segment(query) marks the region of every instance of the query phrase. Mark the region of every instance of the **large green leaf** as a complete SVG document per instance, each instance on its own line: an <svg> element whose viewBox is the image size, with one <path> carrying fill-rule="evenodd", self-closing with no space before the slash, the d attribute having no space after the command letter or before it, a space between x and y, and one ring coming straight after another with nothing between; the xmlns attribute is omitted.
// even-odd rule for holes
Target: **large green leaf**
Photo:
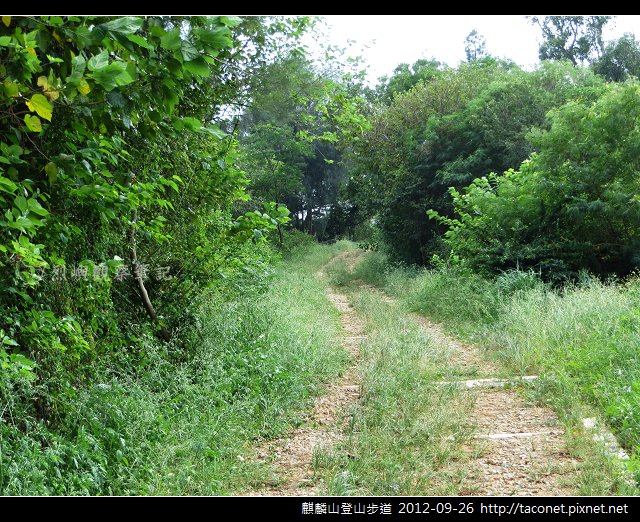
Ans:
<svg viewBox="0 0 640 522"><path fill-rule="evenodd" d="M108 92L117 87L125 86L133 82L134 80L127 70L127 65L123 62L114 62L109 65L101 69L94 72L93 77L94 81L101 86Z"/></svg>
<svg viewBox="0 0 640 522"><path fill-rule="evenodd" d="M197 59L184 63L184 68L188 71L199 76L208 77L210 76L211 72L210 68L206 61L201 57L197 58Z"/></svg>
<svg viewBox="0 0 640 522"><path fill-rule="evenodd" d="M202 125L201 121L196 118L190 117L185 117L181 119L184 123L185 127L192 131L198 131L201 129Z"/></svg>
<svg viewBox="0 0 640 522"><path fill-rule="evenodd" d="M181 48L180 28L176 28L163 35L160 39L161 47L165 49L175 51Z"/></svg>
<svg viewBox="0 0 640 522"><path fill-rule="evenodd" d="M127 108L127 101L125 97L118 91L114 91L107 94L106 97L107 102L113 107L118 109Z"/></svg>
<svg viewBox="0 0 640 522"><path fill-rule="evenodd" d="M231 33L229 29L225 27L213 30L198 28L194 30L194 32L198 40L204 45L216 50L218 50L230 47L232 43Z"/></svg>
<svg viewBox="0 0 640 522"><path fill-rule="evenodd" d="M8 79L5 79L3 85L4 92L6 97L17 97L19 93L19 88L18 84L15 83Z"/></svg>
<svg viewBox="0 0 640 522"><path fill-rule="evenodd" d="M125 35L128 35L134 33L144 25L144 19L139 17L127 16L110 21L100 25L98 27L104 30Z"/></svg>
<svg viewBox="0 0 640 522"><path fill-rule="evenodd" d="M174 90L173 90L168 87L164 87L163 92L164 90L164 105L165 109L169 114L173 113L176 106L179 102L179 99L177 95Z"/></svg>
<svg viewBox="0 0 640 522"><path fill-rule="evenodd" d="M99 54L94 56L89 60L87 65L90 71L93 71L101 69L105 67L109 64L109 55L108 51L104 50Z"/></svg>
<svg viewBox="0 0 640 522"><path fill-rule="evenodd" d="M75 86L79 85L87 65L85 58L81 56L76 56L71 60L72 66L72 70L71 74L67 78L67 83Z"/></svg>
<svg viewBox="0 0 640 522"><path fill-rule="evenodd" d="M17 196L14 200L14 204L20 211L24 213L28 208L28 204L26 198L23 196Z"/></svg>
<svg viewBox="0 0 640 522"><path fill-rule="evenodd" d="M222 139L228 136L228 134L216 126L209 126L207 127L202 127L200 130L209 134L219 139Z"/></svg>
<svg viewBox="0 0 640 522"><path fill-rule="evenodd" d="M40 216L45 217L49 215L49 212L43 208L38 200L34 198L30 198L27 202L29 211Z"/></svg>
<svg viewBox="0 0 640 522"><path fill-rule="evenodd" d="M149 50L153 50L155 48L150 44L145 40L145 39L140 36L133 34L129 34L131 35L127 35L127 39L141 47L145 48Z"/></svg>
<svg viewBox="0 0 640 522"><path fill-rule="evenodd" d="M4 177L0 176L0 191L2 191L6 193L12 193L16 191L17 189L17 185L10 180Z"/></svg>
<svg viewBox="0 0 640 522"><path fill-rule="evenodd" d="M59 170L56 164L52 162L48 162L45 167L45 171L48 177L49 182L50 184L54 184L57 180L59 175Z"/></svg>
<svg viewBox="0 0 640 522"><path fill-rule="evenodd" d="M92 45L99 41L99 37L98 32L92 32L88 27L84 26L80 26L75 29L74 34L74 38L79 48L83 49Z"/></svg>
<svg viewBox="0 0 640 522"><path fill-rule="evenodd" d="M27 107L33 112L35 112L41 117L51 122L53 108L51 104L44 95L40 94L35 94L31 97L30 101L26 102Z"/></svg>
<svg viewBox="0 0 640 522"><path fill-rule="evenodd" d="M235 27L241 24L243 19L237 16L221 16L219 21L228 27Z"/></svg>
<svg viewBox="0 0 640 522"><path fill-rule="evenodd" d="M191 61L199 57L199 52L197 48L190 42L184 39L181 43L181 53L184 61L186 62Z"/></svg>

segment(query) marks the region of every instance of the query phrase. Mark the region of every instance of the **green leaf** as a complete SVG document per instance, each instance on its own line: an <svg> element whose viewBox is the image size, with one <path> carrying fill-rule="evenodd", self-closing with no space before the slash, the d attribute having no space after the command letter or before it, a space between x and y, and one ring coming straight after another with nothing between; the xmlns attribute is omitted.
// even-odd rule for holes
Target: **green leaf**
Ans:
<svg viewBox="0 0 640 522"><path fill-rule="evenodd" d="M14 204L23 214L28 208L28 204L26 198L23 196L19 196L14 199Z"/></svg>
<svg viewBox="0 0 640 522"><path fill-rule="evenodd" d="M38 200L34 198L30 198L27 202L29 211L40 216L45 217L49 215L49 212L43 208Z"/></svg>
<svg viewBox="0 0 640 522"><path fill-rule="evenodd" d="M151 25L149 28L149 33L156 37L160 37L167 33L166 32L163 28L157 25Z"/></svg>
<svg viewBox="0 0 640 522"><path fill-rule="evenodd" d="M6 46L10 43L11 39L11 37L9 36L1 36L0 39L0 46Z"/></svg>
<svg viewBox="0 0 640 522"><path fill-rule="evenodd" d="M126 69L126 64L122 62L114 62L109 65L101 69L94 72L93 77L94 81L101 86L108 92L112 90L116 87L121 87L132 83L134 80Z"/></svg>
<svg viewBox="0 0 640 522"><path fill-rule="evenodd" d="M91 90L91 88L87 81L83 78L84 79L81 79L77 87L78 92L84 95L88 94Z"/></svg>
<svg viewBox="0 0 640 522"><path fill-rule="evenodd" d="M171 31L163 35L160 39L161 47L168 50L175 51L181 49L180 28L176 28Z"/></svg>
<svg viewBox="0 0 640 522"><path fill-rule="evenodd" d="M182 120L186 128L190 130L195 132L200 130L202 126L202 123L198 119L191 117L183 117Z"/></svg>
<svg viewBox="0 0 640 522"><path fill-rule="evenodd" d="M169 70L169 72L173 75L181 78L182 76L182 63L174 58L170 58L166 61L166 65Z"/></svg>
<svg viewBox="0 0 640 522"><path fill-rule="evenodd" d="M179 98L175 92L167 87L164 87L164 102L165 108L169 114L173 113L176 106L179 102Z"/></svg>
<svg viewBox="0 0 640 522"><path fill-rule="evenodd" d="M42 132L42 125L40 119L36 116L27 113L24 117L24 121L27 129L33 132Z"/></svg>
<svg viewBox="0 0 640 522"><path fill-rule="evenodd" d="M106 94L106 99L110 106L120 109L127 107L127 101L125 97L118 91L114 91Z"/></svg>
<svg viewBox="0 0 640 522"><path fill-rule="evenodd" d="M99 28L115 33L126 35L134 33L144 25L144 19L139 17L127 16L101 24Z"/></svg>
<svg viewBox="0 0 640 522"><path fill-rule="evenodd" d="M128 36L127 34L127 39L132 42L141 47L145 48L149 50L154 50L154 47L146 41L143 37L133 34L129 34Z"/></svg>
<svg viewBox="0 0 640 522"><path fill-rule="evenodd" d="M77 27L74 31L75 40L79 48L83 49L90 46L100 39L97 30L94 34L87 26L82 25L82 26Z"/></svg>
<svg viewBox="0 0 640 522"><path fill-rule="evenodd" d="M36 94L32 96L30 101L26 102L27 107L33 112L35 112L40 116L46 120L51 121L53 108L51 104L44 95L40 94Z"/></svg>
<svg viewBox="0 0 640 522"><path fill-rule="evenodd" d="M194 30L195 35L202 44L209 47L213 50L219 50L230 47L232 44L231 32L228 28L225 27L212 30L201 28Z"/></svg>
<svg viewBox="0 0 640 522"><path fill-rule="evenodd" d="M15 83L8 79L5 79L3 86L6 98L7 97L17 97L19 93L19 88L18 84Z"/></svg>
<svg viewBox="0 0 640 522"><path fill-rule="evenodd" d="M184 68L188 71L196 75L204 77L209 77L211 73L209 66L201 56L195 60L184 63Z"/></svg>
<svg viewBox="0 0 640 522"><path fill-rule="evenodd" d="M57 180L59 175L59 170L56 164L52 162L48 162L45 167L45 171L48 177L49 182L50 184L54 184Z"/></svg>
<svg viewBox="0 0 640 522"><path fill-rule="evenodd" d="M28 358L21 354L11 354L10 359L11 363L24 368L25 369L31 370L36 367L36 363ZM18 346L17 343L11 345Z"/></svg>
<svg viewBox="0 0 640 522"><path fill-rule="evenodd" d="M190 42L184 39L181 44L181 53L184 61L186 62L194 60L199 57L199 52L197 48Z"/></svg>
<svg viewBox="0 0 640 522"><path fill-rule="evenodd" d="M0 175L0 191L2 191L6 193L12 193L16 191L17 189L17 185L10 180Z"/></svg>
<svg viewBox="0 0 640 522"><path fill-rule="evenodd" d="M94 56L89 60L87 65L90 71L94 71L99 70L109 65L109 54L107 50L103 50L100 54Z"/></svg>
<svg viewBox="0 0 640 522"><path fill-rule="evenodd" d="M221 16L220 18L220 22L228 27L235 27L241 24L243 19L237 16Z"/></svg>
<svg viewBox="0 0 640 522"><path fill-rule="evenodd" d="M203 127L201 130L219 139L223 139L229 135L218 127L214 126L206 126L208 127Z"/></svg>
<svg viewBox="0 0 640 522"><path fill-rule="evenodd" d="M86 60L81 56L76 56L71 60L72 66L72 70L71 74L67 78L67 83L76 86L78 86L82 78L87 65Z"/></svg>

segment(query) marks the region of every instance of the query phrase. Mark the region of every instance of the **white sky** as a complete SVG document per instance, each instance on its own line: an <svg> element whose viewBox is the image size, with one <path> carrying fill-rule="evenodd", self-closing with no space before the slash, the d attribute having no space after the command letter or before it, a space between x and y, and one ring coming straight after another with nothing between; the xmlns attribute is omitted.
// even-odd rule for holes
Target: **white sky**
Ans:
<svg viewBox="0 0 640 522"><path fill-rule="evenodd" d="M368 78L371 83L376 83L377 78L385 74L390 74L399 63L412 63L421 58L433 58L453 66L465 59L464 40L469 33L475 29L486 38L488 52L494 56L510 58L523 67L530 67L538 62L538 51L540 31L521 15L324 15L328 26L327 31L331 44L346 47L349 39L355 41L348 55L362 55L368 68ZM640 15L619 15L606 25L605 40L616 38L628 31L640 37Z"/></svg>

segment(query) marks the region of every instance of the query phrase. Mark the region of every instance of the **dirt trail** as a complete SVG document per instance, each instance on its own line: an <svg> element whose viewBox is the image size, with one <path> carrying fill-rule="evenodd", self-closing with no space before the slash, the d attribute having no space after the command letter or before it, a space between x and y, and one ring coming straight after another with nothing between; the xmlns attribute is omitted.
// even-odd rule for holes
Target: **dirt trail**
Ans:
<svg viewBox="0 0 640 522"><path fill-rule="evenodd" d="M276 477L274 486L249 493L249 495L306 496L318 494L313 484L313 470L312 466L314 451L331 447L341 440L343 435L339 427L341 419L358 400L360 396L360 385L356 366L359 355L359 347L364 337L362 321L358 317L346 297L332 289L326 295L340 313L340 320L344 333L342 344L351 359L351 363L343 375L337 380L328 384L323 395L318 397L303 426L297 429L285 438L269 442L256 449L259 462L272 462L273 472ZM358 252L345 252L335 257L318 271L317 276L323 279L327 277L325 270L329 265L342 260L352 269L357 260Z"/></svg>
<svg viewBox="0 0 640 522"><path fill-rule="evenodd" d="M459 342L445 333L440 326L417 314L411 314L437 346L445 350L450 364L448 377L443 379L442 385L463 385L463 392L472 394L475 406L469 420L475 436L463 452L470 457L460 462L465 468L465 477L459 494L478 495L569 495L574 493L563 485L569 483L577 463L569 457L565 447L564 432L556 415L550 408L527 405L517 389L524 383L516 378L512 379L487 359L477 347ZM343 438L339 423L361 396L357 370L360 344L364 338L364 325L344 295L333 289L326 294L339 311L344 334L343 345L351 357L351 364L340 379L327 385L325 393L317 399L304 425L285 438L266 443L256 449L259 462L271 462L275 477L274 486L251 493L255 495L313 495L318 493L313 483L313 457L315 448L332 447ZM350 251L339 254L320 270L317 275L326 279L325 268L334 263L343 261L351 272L362 253ZM382 301L393 304L395 299L362 282L361 288L377 293Z"/></svg>
<svg viewBox="0 0 640 522"><path fill-rule="evenodd" d="M499 496L547 496L572 495L572 491L565 486L574 472L578 463L570 457L566 448L564 432L555 413L549 408L526 404L518 389L524 382L534 380L535 376L512 377L500 369L476 346L460 342L445 333L441 326L416 313L411 313L410 317L419 324L436 345L447 352L450 376L443 380L443 385L456 385L470 390L474 401L474 409L469 420L475 434L472 448L465 448L465 453L478 456L464 463L467 468L467 474L460 494ZM382 301L393 304L396 300L373 286L363 283L361 286L379 295Z"/></svg>
<svg viewBox="0 0 640 522"><path fill-rule="evenodd" d="M573 493L564 484L569 483L577 462L570 458L566 449L564 432L556 415L550 408L534 406L525 403L518 389L523 384L516 375L510 377L498 369L477 347L459 342L444 333L441 327L421 316L413 314L414 318L437 344L448 349L453 373L458 376L459 382L474 395L474 409L469 421L473 426L475 434L473 453L479 455L467 463L469 470L461 494L504 496L508 495L529 496L546 496L569 495ZM476 376L493 377L498 379L477 379ZM447 379L448 384L456 384L452 379ZM495 386L496 382L506 387Z"/></svg>

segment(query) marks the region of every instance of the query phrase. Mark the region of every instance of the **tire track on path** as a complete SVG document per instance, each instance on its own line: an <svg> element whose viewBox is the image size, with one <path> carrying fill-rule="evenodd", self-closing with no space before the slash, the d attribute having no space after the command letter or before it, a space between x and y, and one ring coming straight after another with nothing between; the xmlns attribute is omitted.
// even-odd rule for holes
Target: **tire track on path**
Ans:
<svg viewBox="0 0 640 522"><path fill-rule="evenodd" d="M364 326L345 295L332 288L328 291L327 296L340 313L340 320L344 335L341 344L350 357L350 365L338 380L328 383L322 395L318 396L304 424L286 437L264 443L256 449L258 463L271 463L275 485L248 493L249 495L306 496L318 494L314 481L313 460L315 451L330 449L343 439L343 434L340 428L341 420L357 402L360 396L360 383L357 368L360 352L360 344L365 337L363 332ZM346 260L351 269L355 263L358 255L348 251L337 255L321 268L316 274L319 278L327 280L326 268L334 263Z"/></svg>

